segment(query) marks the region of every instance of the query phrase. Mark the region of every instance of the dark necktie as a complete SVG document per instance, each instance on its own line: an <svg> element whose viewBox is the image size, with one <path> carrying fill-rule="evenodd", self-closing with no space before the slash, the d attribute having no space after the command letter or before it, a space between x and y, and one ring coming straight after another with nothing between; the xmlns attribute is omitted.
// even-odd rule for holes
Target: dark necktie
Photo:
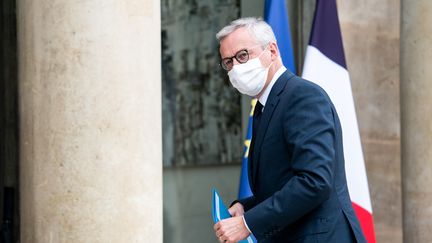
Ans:
<svg viewBox="0 0 432 243"><path fill-rule="evenodd" d="M253 114L253 120L252 135L252 139L250 147L249 156L249 165L252 170L253 167L253 157L254 147L257 136L257 132L258 130L261 117L263 108L263 105L258 101L257 100Z"/></svg>
<svg viewBox="0 0 432 243"><path fill-rule="evenodd" d="M257 103L256 103L253 115L253 139L256 138L256 137L260 122L263 108L263 106L258 100Z"/></svg>

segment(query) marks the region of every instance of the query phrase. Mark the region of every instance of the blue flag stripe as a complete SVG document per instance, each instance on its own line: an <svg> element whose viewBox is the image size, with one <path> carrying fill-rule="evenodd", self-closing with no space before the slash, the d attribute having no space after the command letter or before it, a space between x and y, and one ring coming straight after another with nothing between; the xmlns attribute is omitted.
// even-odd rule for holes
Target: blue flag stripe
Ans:
<svg viewBox="0 0 432 243"><path fill-rule="evenodd" d="M291 38L291 34L289 20L286 6L285 1L279 0L274 1L270 0L265 0L264 20L271 26L275 34L278 43L279 51L281 55L284 66L288 68L291 72L296 73L296 69L293 52Z"/></svg>
<svg viewBox="0 0 432 243"><path fill-rule="evenodd" d="M240 180L240 184L238 198L245 198L253 195L252 194L249 184L248 173L248 157L250 144L252 136L252 115L249 116L248 124L248 128L246 137L245 141L244 152L242 158L242 166Z"/></svg>
<svg viewBox="0 0 432 243"><path fill-rule="evenodd" d="M346 69L347 69L346 64L341 35L340 25L339 24L336 5L336 0L317 0L317 5L314 18L310 40L310 45L315 47L319 50L326 56Z"/></svg>

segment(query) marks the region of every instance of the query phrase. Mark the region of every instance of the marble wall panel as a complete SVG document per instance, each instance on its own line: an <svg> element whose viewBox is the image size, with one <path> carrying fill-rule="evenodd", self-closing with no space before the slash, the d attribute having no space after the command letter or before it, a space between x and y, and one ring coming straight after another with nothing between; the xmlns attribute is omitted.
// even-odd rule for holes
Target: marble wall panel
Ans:
<svg viewBox="0 0 432 243"><path fill-rule="evenodd" d="M226 74L218 65L219 61L218 42L215 38L217 31L232 20L238 18L240 11L240 1L228 0L204 1L176 0L162 0L161 4L162 16L162 49L163 105L163 122L164 166L170 166L231 163L241 161L242 141L240 95L231 87Z"/></svg>

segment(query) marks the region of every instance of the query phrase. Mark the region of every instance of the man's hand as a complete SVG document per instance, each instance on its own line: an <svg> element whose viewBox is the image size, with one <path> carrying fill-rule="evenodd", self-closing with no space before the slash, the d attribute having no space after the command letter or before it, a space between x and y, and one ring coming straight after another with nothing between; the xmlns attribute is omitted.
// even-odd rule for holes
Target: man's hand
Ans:
<svg viewBox="0 0 432 243"><path fill-rule="evenodd" d="M248 237L250 233L249 232L245 225L244 226L243 216L236 216L238 217L234 217L226 219L220 221L214 225L214 229L217 237L218 237L219 242L224 243L235 243Z"/></svg>
<svg viewBox="0 0 432 243"><path fill-rule="evenodd" d="M236 217L236 216L240 216L244 215L244 208L242 204L238 202L236 203L231 207L228 210L231 216Z"/></svg>

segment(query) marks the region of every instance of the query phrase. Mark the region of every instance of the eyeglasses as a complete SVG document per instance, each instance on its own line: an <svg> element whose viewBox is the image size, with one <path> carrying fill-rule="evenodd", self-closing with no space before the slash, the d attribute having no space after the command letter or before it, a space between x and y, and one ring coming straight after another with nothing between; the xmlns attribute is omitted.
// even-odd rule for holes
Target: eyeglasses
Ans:
<svg viewBox="0 0 432 243"><path fill-rule="evenodd" d="M223 69L227 71L229 71L233 68L234 64L234 63L233 59L235 58L238 62L242 64L247 62L249 59L249 53L247 49L243 49L243 50L238 51L234 56L225 58L220 61L220 64Z"/></svg>
<svg viewBox="0 0 432 243"><path fill-rule="evenodd" d="M233 58L234 60L234 58L241 64L246 63L249 59L249 52L247 49L243 49L239 51L233 56L231 57L224 58L220 61L220 65L224 70L229 71L233 68L234 64ZM257 45L250 48L248 49L252 49L261 45ZM268 47L264 48L267 49L267 48Z"/></svg>

